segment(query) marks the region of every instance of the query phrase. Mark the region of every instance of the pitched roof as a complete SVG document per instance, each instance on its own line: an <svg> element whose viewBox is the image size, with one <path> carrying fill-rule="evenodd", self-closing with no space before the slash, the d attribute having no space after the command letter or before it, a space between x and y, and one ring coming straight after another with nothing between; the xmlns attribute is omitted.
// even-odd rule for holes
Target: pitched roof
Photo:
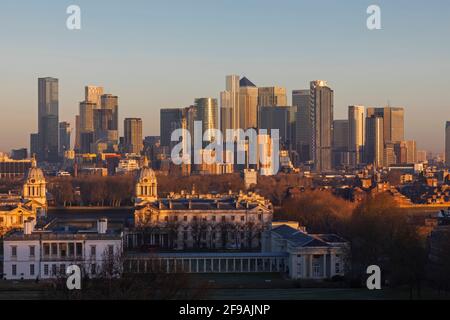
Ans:
<svg viewBox="0 0 450 320"><path fill-rule="evenodd" d="M272 229L272 233L273 232L278 235L282 238L287 241L292 245L296 247L327 247L337 243L343 243L347 241L334 234L308 234L304 232L291 227L287 225L281 225Z"/></svg>
<svg viewBox="0 0 450 320"><path fill-rule="evenodd" d="M257 86L248 79L249 78L244 77L240 80L240 87L255 87Z"/></svg>

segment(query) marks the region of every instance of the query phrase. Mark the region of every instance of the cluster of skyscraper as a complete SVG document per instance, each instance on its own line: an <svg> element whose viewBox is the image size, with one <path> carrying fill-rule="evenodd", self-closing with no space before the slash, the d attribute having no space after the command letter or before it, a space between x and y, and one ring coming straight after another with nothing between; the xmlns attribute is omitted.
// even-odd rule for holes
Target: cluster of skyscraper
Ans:
<svg viewBox="0 0 450 320"><path fill-rule="evenodd" d="M196 99L194 106L180 109L161 109L161 145L171 147L170 137L173 130L183 127L183 123L188 127L193 120L203 121L203 129L219 128L224 132L228 129L246 129L250 128L263 129L279 129L281 148L288 150L293 163L308 165L318 172L324 172L336 169L353 168L365 164L373 164L378 167L387 166L403 163L416 163L416 147L414 141L404 141L404 109L388 107L382 108L366 108L362 106L349 106L347 120L334 120L334 91L323 80L311 81L309 89L292 90L292 105L288 105L285 88L275 86L269 87L258 87L248 79L229 74L226 78L226 90L220 93L220 109L215 98Z"/></svg>
<svg viewBox="0 0 450 320"><path fill-rule="evenodd" d="M104 87L94 86L85 86L85 100L79 103L79 113L75 118L76 130L75 143L74 148L76 152L85 153L122 152L140 154L143 148L142 127L142 120L138 118L125 118L124 123L124 137L119 139L118 114L118 97L110 94L104 94ZM38 133L32 134L30 143L31 153L36 155L39 161L58 162L64 155L65 151L71 150L71 130L69 122L60 122L58 117L59 111L58 79L52 78L38 78Z"/></svg>

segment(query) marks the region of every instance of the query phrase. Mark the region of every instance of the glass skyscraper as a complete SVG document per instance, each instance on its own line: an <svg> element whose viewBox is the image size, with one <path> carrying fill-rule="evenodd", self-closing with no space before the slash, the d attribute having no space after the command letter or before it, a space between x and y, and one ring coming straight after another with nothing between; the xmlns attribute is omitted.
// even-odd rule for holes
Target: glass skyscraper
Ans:
<svg viewBox="0 0 450 320"><path fill-rule="evenodd" d="M58 160L59 146L59 129L58 131L59 118L58 79L47 77L38 79L38 137L39 139L37 156L40 161L56 162Z"/></svg>

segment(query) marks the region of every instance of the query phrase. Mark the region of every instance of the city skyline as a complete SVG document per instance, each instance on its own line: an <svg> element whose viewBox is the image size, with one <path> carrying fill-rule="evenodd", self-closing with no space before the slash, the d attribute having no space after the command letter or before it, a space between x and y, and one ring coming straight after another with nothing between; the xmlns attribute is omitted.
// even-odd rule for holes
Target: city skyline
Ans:
<svg viewBox="0 0 450 320"><path fill-rule="evenodd" d="M234 12L224 3L209 5L202 1L190 5L173 2L167 4L138 2L126 9L116 4L79 2L83 17L83 28L78 32L67 31L64 26L67 3L55 4L47 1L25 4L18 2L8 2L0 14L2 26L0 33L5 45L4 60L12 63L1 63L2 74L9 79L2 86L4 112L0 127L0 133L10 138L0 144L0 151L9 152L12 148L29 147L29 132L37 132L37 101L36 78L49 76L59 78L59 120L68 122L75 129L75 118L85 85L99 85L119 96L122 106L119 122L122 133L124 117L139 117L143 119L143 135L157 135L159 131L158 109L189 106L198 97L211 97L217 99L224 88L224 75L235 74L248 77L257 87L285 86L290 106L292 90L306 89L310 80L325 79L335 91L335 119L345 119L348 105L383 107L388 105L405 107L405 136L418 142L417 148L442 153L444 149L445 110L450 99L444 76L450 66L448 62L449 46L441 41L449 25L448 10L437 11L424 4L397 1L393 3L381 1L383 29L371 32L365 28L367 1L340 4L332 1L327 4L333 15L321 11L306 2L286 1L274 12L264 9L264 3L250 1ZM310 26L315 24L322 28L316 28L322 40L312 49L302 45L310 40ZM285 17L277 25L261 23L272 13L279 17ZM239 23L253 26L247 30L252 37L239 35ZM235 51L226 47L230 34L234 34ZM106 20L126 14L116 25L108 24ZM206 29L200 18L205 16L213 23ZM165 19L173 14L174 25L169 28ZM249 12L255 10L260 14L244 20ZM174 3L187 10L172 11ZM302 37L302 41L288 41L294 36ZM279 42L288 44L285 51L279 47ZM443 1L440 6L445 9L450 3ZM160 28L165 30L160 34L155 34ZM80 50L88 45L91 50ZM21 126L9 125L20 122Z"/></svg>

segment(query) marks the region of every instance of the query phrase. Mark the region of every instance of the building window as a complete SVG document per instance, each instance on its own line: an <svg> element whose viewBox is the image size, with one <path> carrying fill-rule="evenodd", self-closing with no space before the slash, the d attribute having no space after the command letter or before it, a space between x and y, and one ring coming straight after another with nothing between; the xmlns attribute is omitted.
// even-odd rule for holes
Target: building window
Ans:
<svg viewBox="0 0 450 320"><path fill-rule="evenodd" d="M11 257L13 258L17 258L17 246L11 246Z"/></svg>
<svg viewBox="0 0 450 320"><path fill-rule="evenodd" d="M34 264L30 264L30 276L34 276L35 274L35 265Z"/></svg>
<svg viewBox="0 0 450 320"><path fill-rule="evenodd" d="M216 221L216 216L214 214L212 217L212 221L216 222L214 221Z"/></svg>
<svg viewBox="0 0 450 320"><path fill-rule="evenodd" d="M185 222L188 221L188 217L186 216L184 216L184 220Z"/></svg>
<svg viewBox="0 0 450 320"><path fill-rule="evenodd" d="M94 274L92 275L96 274L96 264L91 264L91 274Z"/></svg>
<svg viewBox="0 0 450 320"><path fill-rule="evenodd" d="M57 243L52 243L51 246L51 255L53 256L57 256L58 252L58 248Z"/></svg>
<svg viewBox="0 0 450 320"><path fill-rule="evenodd" d="M50 254L50 245L48 243L44 243L43 246L44 256L49 256Z"/></svg>
<svg viewBox="0 0 450 320"><path fill-rule="evenodd" d="M67 244L65 243L60 243L59 246L60 251L60 255L63 259L64 258L67 256Z"/></svg>
<svg viewBox="0 0 450 320"><path fill-rule="evenodd" d="M82 243L76 243L76 256L78 257L82 257L83 253L82 255Z"/></svg>
<svg viewBox="0 0 450 320"><path fill-rule="evenodd" d="M90 253L91 257L95 257L96 255L96 247L95 245L91 245L90 248Z"/></svg>
<svg viewBox="0 0 450 320"><path fill-rule="evenodd" d="M321 275L320 270L320 266L319 262L313 262L313 267L312 265L313 271L313 276L316 277L320 277Z"/></svg>
<svg viewBox="0 0 450 320"><path fill-rule="evenodd" d="M35 246L29 246L29 256L31 257L35 257Z"/></svg>
<svg viewBox="0 0 450 320"><path fill-rule="evenodd" d="M12 267L12 275L15 276L17 275L17 265L13 264Z"/></svg>
<svg viewBox="0 0 450 320"><path fill-rule="evenodd" d="M60 267L60 273L61 275L65 275L66 271L66 266L65 264L61 264Z"/></svg>
<svg viewBox="0 0 450 320"><path fill-rule="evenodd" d="M48 264L44 264L44 275L48 276L49 272L49 265Z"/></svg>
<svg viewBox="0 0 450 320"><path fill-rule="evenodd" d="M114 254L114 246L112 245L108 245L108 253L111 258Z"/></svg>
<svg viewBox="0 0 450 320"><path fill-rule="evenodd" d="M174 221L178 221L178 216L174 216Z"/></svg>
<svg viewBox="0 0 450 320"><path fill-rule="evenodd" d="M73 257L74 255L75 248L74 243L69 243L68 246L68 255L69 257Z"/></svg>
<svg viewBox="0 0 450 320"><path fill-rule="evenodd" d="M245 217L243 216L241 216L241 220L242 222L245 221Z"/></svg>
<svg viewBox="0 0 450 320"><path fill-rule="evenodd" d="M226 221L226 217L224 216L221 217L222 222L225 222Z"/></svg>
<svg viewBox="0 0 450 320"><path fill-rule="evenodd" d="M231 217L231 221L235 221L235 216L233 214Z"/></svg>
<svg viewBox="0 0 450 320"><path fill-rule="evenodd" d="M58 265L54 264L52 266L52 274L54 277L57 273L57 266Z"/></svg>

